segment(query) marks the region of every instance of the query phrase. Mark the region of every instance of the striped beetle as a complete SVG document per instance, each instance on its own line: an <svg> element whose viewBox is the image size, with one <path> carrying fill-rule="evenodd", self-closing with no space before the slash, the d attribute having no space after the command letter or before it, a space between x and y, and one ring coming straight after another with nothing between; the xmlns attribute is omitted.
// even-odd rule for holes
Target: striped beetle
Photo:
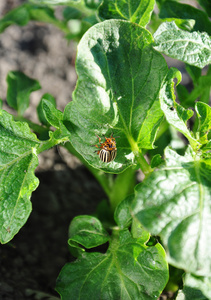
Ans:
<svg viewBox="0 0 211 300"><path fill-rule="evenodd" d="M97 153L99 156L100 160L106 163L108 163L114 160L116 156L117 152L116 143L115 139L112 134L110 138L106 138L105 136L105 142L101 143L101 139L98 135L100 146L96 145L93 145L96 147L101 149L97 151Z"/></svg>

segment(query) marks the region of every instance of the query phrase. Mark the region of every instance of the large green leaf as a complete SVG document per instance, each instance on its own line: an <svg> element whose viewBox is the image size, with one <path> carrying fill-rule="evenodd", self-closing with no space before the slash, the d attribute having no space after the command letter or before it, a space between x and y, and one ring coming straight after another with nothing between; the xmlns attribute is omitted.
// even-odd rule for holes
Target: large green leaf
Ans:
<svg viewBox="0 0 211 300"><path fill-rule="evenodd" d="M31 211L31 205L30 198L32 191L34 191L38 185L38 179L34 176L34 171L38 163L36 151L37 146L39 146L39 142L34 134L30 132L28 125L26 123L14 122L11 115L0 109L0 188L0 243L6 243L13 238L13 237L25 223Z"/></svg>
<svg viewBox="0 0 211 300"><path fill-rule="evenodd" d="M30 78L23 73L18 71L10 71L7 76L8 89L7 92L7 101L9 105L13 108L18 111L19 115L23 115L23 114L28 107L29 105L29 99L31 92L35 91L41 88L39 82L36 80Z"/></svg>
<svg viewBox="0 0 211 300"><path fill-rule="evenodd" d="M63 268L58 278L56 289L64 300L75 299L82 299L87 300L91 299L100 300L104 299L108 300L121 299L148 300L157 298L165 286L168 278L168 270L165 258L165 252L159 243L152 247L148 247L131 237L130 233L127 230L120 232L119 236L114 237L108 250L105 254L99 253L83 253L75 262L66 264Z"/></svg>
<svg viewBox="0 0 211 300"><path fill-rule="evenodd" d="M153 172L149 177L136 187L134 203L133 204L133 215L152 233L156 235L160 234L168 252L169 261L174 265L178 267L201 276L209 276L211 272L211 225L210 221L211 217L211 164L207 161L201 160L193 155L191 151L187 151L186 156L180 156L168 147L165 152L166 162L166 166L157 171Z"/></svg>
<svg viewBox="0 0 211 300"><path fill-rule="evenodd" d="M186 274L185 277L184 283L183 290L180 290L177 296L176 300L189 300L187 299L196 300L206 300L211 299L211 277L203 277L195 276L191 274Z"/></svg>
<svg viewBox="0 0 211 300"><path fill-rule="evenodd" d="M206 300L211 299L211 277L203 277L195 276L191 274L186 274L185 277L183 290L179 291L178 295L176 299L177 300L189 300L187 299L196 300Z"/></svg>
<svg viewBox="0 0 211 300"><path fill-rule="evenodd" d="M161 7L159 17L162 18L169 18L190 19L194 19L195 23L193 29L194 31L207 32L210 36L211 34L211 23L206 13L205 12L194 7L193 6L182 3L178 3L178 2L172 0L168 0L163 3Z"/></svg>
<svg viewBox="0 0 211 300"><path fill-rule="evenodd" d="M162 82L168 72L168 68L164 59L158 52L153 50L151 46L152 38L149 32L137 25L126 21L118 20L108 20L94 26L86 32L79 44L76 65L78 76L78 80L76 88L73 95L73 101L66 106L64 114L64 121L71 134L71 143L80 154L93 166L109 172L121 172L130 165L134 164L134 157L141 148L152 149L156 133L163 116L160 106L158 97ZM113 133L117 137L117 156L115 160L110 163L101 162L92 145L97 144L98 140L97 135L103 138L103 134L108 137Z"/></svg>
<svg viewBox="0 0 211 300"><path fill-rule="evenodd" d="M207 65L211 63L211 39L207 33L193 32L192 33L185 31L181 30L176 26L175 22L166 22L161 24L157 30L154 35L155 44L154 48L159 51L171 57L182 61L191 65L198 66L196 67L202 68Z"/></svg>
<svg viewBox="0 0 211 300"><path fill-rule="evenodd" d="M120 0L104 0L102 5L100 6L99 10L99 14L100 18L104 20L109 19L120 19L127 20L131 22L136 23L144 27L148 24L150 20L151 14L153 10L155 2L154 0L128 0L124 1Z"/></svg>

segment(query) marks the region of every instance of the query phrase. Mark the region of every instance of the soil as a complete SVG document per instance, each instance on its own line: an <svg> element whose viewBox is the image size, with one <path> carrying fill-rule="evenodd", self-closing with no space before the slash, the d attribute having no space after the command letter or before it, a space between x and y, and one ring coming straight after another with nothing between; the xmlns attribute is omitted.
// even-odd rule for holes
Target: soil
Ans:
<svg viewBox="0 0 211 300"><path fill-rule="evenodd" d="M28 221L11 242L5 245L0 245L0 300L49 299L59 299L59 295L54 290L57 277L64 264L71 259L68 249L67 241L69 224L73 217L82 214L92 214L98 204L105 196L101 188L91 174L72 156L63 149L54 148L39 155L39 166L35 172L40 181L38 189L33 193L31 198L33 209ZM6 80L7 73L12 70L19 70L31 77L40 81L42 89L31 94L30 101L30 106L27 110L25 116L34 122L38 122L36 114L36 108L43 94L50 93L57 99L57 106L61 111L69 101L76 82L76 76L74 63L76 51L76 44L72 41L69 45L61 32L49 24L39 24L31 22L26 27L10 26L0 36L0 97L3 101L3 109L15 114L5 103L7 87ZM19 5L22 1L0 0L0 18L11 9Z"/></svg>
<svg viewBox="0 0 211 300"><path fill-rule="evenodd" d="M54 290L57 276L64 264L72 258L68 251L67 241L68 225L73 217L82 214L92 214L101 200L105 198L104 192L89 172L74 158L63 150L57 147L39 155L39 166L35 172L40 181L38 189L33 193L31 198L33 209L28 221L11 242L5 245L0 245L0 300L49 299L59 299L59 295ZM68 44L61 32L51 25L30 22L26 27L10 26L0 36L0 98L4 101L3 109L15 113L6 105L6 78L8 71L19 70L31 77L40 81L42 89L32 93L30 100L30 106L25 116L34 122L38 122L36 114L36 108L43 94L50 93L57 99L58 108L62 110L69 101L76 82L76 76L74 63L76 51L76 46L74 42ZM20 4L22 0L0 0L0 18L7 12ZM188 80L183 75L183 81ZM166 295L161 299L167 299Z"/></svg>
<svg viewBox="0 0 211 300"><path fill-rule="evenodd" d="M0 299L8 300L15 299L19 300L24 299L53 299L51 295L58 296L54 290L56 278L64 264L71 259L68 250L67 243L68 227L70 222L74 216L82 214L92 214L96 208L97 204L104 196L103 192L89 172L83 167L79 167L74 170L68 169L65 165L61 170L40 172L36 174L40 181L39 188L33 193L31 201L33 206L33 210L26 224L10 243L0 246L1 275L0 280Z"/></svg>

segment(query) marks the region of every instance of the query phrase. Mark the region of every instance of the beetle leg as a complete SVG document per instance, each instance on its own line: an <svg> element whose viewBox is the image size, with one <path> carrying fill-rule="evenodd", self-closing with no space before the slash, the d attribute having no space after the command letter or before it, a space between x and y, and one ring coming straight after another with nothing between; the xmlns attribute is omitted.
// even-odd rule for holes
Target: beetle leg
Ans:
<svg viewBox="0 0 211 300"><path fill-rule="evenodd" d="M91 147L95 147L99 148L99 146L97 145L90 145Z"/></svg>
<svg viewBox="0 0 211 300"><path fill-rule="evenodd" d="M96 136L98 137L99 141L99 143L101 143L101 139L97 134Z"/></svg>

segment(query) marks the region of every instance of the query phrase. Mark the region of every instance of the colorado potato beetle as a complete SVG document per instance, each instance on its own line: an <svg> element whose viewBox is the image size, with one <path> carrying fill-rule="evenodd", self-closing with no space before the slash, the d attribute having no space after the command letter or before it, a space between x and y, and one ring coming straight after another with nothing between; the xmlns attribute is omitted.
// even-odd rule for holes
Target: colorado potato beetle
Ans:
<svg viewBox="0 0 211 300"><path fill-rule="evenodd" d="M106 163L108 163L112 161L116 158L117 151L115 138L113 137L113 133L110 138L106 138L105 136L105 142L101 143L101 139L98 135L100 146L96 145L93 146L97 146L95 147L99 148L101 149L97 151L97 153L99 156L100 160Z"/></svg>

